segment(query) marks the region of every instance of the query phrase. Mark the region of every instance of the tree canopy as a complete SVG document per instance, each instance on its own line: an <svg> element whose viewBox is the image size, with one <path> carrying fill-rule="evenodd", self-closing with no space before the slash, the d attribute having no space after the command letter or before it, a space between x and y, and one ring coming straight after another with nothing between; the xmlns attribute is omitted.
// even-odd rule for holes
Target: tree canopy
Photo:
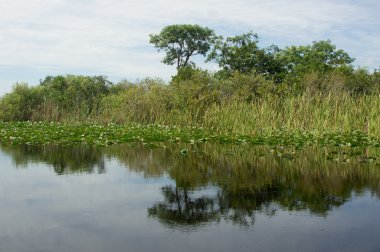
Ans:
<svg viewBox="0 0 380 252"><path fill-rule="evenodd" d="M177 69L179 69L184 66L195 65L190 59L192 56L199 55L205 56L217 38L213 30L207 27L202 27L198 25L184 24L180 25L172 25L164 27L159 34L150 34L150 43L154 45L159 51L163 50L167 53L162 62L169 65L176 65Z"/></svg>
<svg viewBox="0 0 380 252"><path fill-rule="evenodd" d="M195 55L207 56L207 61L214 61L222 69L218 73L221 78L232 76L234 72L238 72L242 74L258 74L272 80L276 83L282 83L285 79L294 84L300 77L313 72L323 74L333 70L345 71L347 74L353 71L353 63L355 59L350 57L348 53L332 44L330 40L315 41L308 45L295 46L291 46L280 49L277 45L272 45L264 48L259 46L259 38L256 33L250 32L235 36L224 38L215 34L213 30L207 27L202 27L198 25L184 24L179 25L172 25L164 27L159 34L150 35L150 43L154 45L159 51L164 50L166 54L162 62L169 65L176 65L178 71L185 67L189 70L177 72L183 79L183 74L193 71L196 64L190 60Z"/></svg>
<svg viewBox="0 0 380 252"><path fill-rule="evenodd" d="M274 55L280 50L277 46L272 46L268 48L260 48L258 45L259 40L257 34L251 32L233 37L229 37L224 41L218 40L208 58L209 61L212 60L216 62L224 71L231 72L237 71L241 73L249 73L255 71L256 73L268 75L273 75L281 71L281 67L279 63L275 61Z"/></svg>
<svg viewBox="0 0 380 252"><path fill-rule="evenodd" d="M350 57L347 52L341 49L337 49L335 45L332 44L330 40L322 41L314 41L311 45L301 46L293 46L287 47L276 54L276 58L283 66L285 70L288 74L299 75L303 73L314 71L323 73L329 70L342 67L352 67L350 63L353 63L355 59Z"/></svg>

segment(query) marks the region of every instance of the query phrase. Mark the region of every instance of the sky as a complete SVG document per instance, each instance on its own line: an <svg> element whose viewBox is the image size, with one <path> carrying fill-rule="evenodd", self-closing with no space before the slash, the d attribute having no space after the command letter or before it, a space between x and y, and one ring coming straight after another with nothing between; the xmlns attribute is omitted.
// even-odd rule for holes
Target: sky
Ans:
<svg viewBox="0 0 380 252"><path fill-rule="evenodd" d="M355 65L373 70L380 67L380 0L243 0L141 0L137 1L127 0L0 0L0 96L12 90L13 83L26 82L34 86L47 75L70 74L93 75L107 75L112 82L117 82L123 79L134 80L150 77L157 77L168 81L175 72L175 66L167 66L161 62L165 52L158 52L149 42L149 34L157 34L165 26L175 24L197 24L214 29L218 35L233 36L252 31L258 34L263 47L275 44L282 48L289 45L299 45L310 44L314 41L330 39L339 49L343 49L356 59ZM200 58L198 64L211 70L217 70L215 64L204 64Z"/></svg>

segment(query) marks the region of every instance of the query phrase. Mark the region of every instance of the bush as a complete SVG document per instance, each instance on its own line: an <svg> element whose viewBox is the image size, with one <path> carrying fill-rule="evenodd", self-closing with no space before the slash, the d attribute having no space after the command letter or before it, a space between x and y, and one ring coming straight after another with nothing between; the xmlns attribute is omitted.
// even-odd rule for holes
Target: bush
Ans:
<svg viewBox="0 0 380 252"><path fill-rule="evenodd" d="M42 93L42 89L39 87L30 87L25 83L16 83L11 93L5 95L0 101L0 120L7 121L20 121L31 120L34 112L43 101Z"/></svg>
<svg viewBox="0 0 380 252"><path fill-rule="evenodd" d="M171 108L172 96L168 85L166 85L162 80L156 79L145 79L134 84L125 82L122 83L123 89L112 95L105 97L102 101L102 112L101 116L102 120L124 123L132 122L145 123L153 123L161 120Z"/></svg>
<svg viewBox="0 0 380 252"><path fill-rule="evenodd" d="M353 95L357 95L370 94L376 92L376 82L375 75L372 75L365 69L362 68L355 71L348 76L347 85L346 84L347 90L348 92Z"/></svg>

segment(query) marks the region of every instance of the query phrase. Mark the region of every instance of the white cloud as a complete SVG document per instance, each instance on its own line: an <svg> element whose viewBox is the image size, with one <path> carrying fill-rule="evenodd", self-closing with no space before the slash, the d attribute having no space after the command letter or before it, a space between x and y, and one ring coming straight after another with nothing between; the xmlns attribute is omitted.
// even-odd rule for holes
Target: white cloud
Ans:
<svg viewBox="0 0 380 252"><path fill-rule="evenodd" d="M185 1L177 0L142 0L138 1L124 0L1 0L0 5L0 68L14 69L34 68L41 72L64 73L70 70L90 69L90 72L133 78L148 76L156 76L167 78L174 72L174 68L163 65L160 61L162 54L158 54L148 43L148 34L156 33L166 25L181 23L196 23L214 28L217 32L232 35L252 30L260 35L265 41L281 45L309 43L314 40L331 38L339 47L348 51L358 60L358 64L375 67L379 64L380 50L378 46L380 35L376 29L380 26L380 21L377 13L380 8L380 2L376 0L353 1L347 0L276 0L268 1L260 0L210 1L192 0ZM16 71L13 80L18 80Z"/></svg>

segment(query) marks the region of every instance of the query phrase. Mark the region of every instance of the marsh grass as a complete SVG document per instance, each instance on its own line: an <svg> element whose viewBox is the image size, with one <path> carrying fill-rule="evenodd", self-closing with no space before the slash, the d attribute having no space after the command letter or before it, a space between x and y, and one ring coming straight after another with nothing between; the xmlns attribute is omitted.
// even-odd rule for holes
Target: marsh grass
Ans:
<svg viewBox="0 0 380 252"><path fill-rule="evenodd" d="M220 105L213 105L206 111L203 124L204 127L215 127L225 131L238 132L244 134L257 134L261 132L273 132L279 129L308 131L316 134L320 134L327 131L332 132L348 132L356 130L361 131L371 136L380 136L380 102L380 96L368 96L352 97L348 95L337 96L327 95L318 95L311 97L303 96L291 97L280 99L274 96L268 96L256 103L227 102Z"/></svg>
<svg viewBox="0 0 380 252"><path fill-rule="evenodd" d="M135 135L130 139L138 139L141 134L151 135L152 129L157 128L158 135L167 140L172 138L166 135L167 131L183 140L183 132L187 132L185 139L193 138L191 129L201 129L203 138L218 138L218 141L239 142L243 139L256 143L267 143L276 142L268 139L281 138L277 142L296 143L300 138L303 146L306 142L316 141L323 144L333 136L341 135L344 141L336 140L338 144L355 143L347 139L348 136L360 137L359 141L361 145L371 145L379 140L380 134L380 80L375 75L366 81L366 75L359 72L349 78L344 75L332 72L324 75L313 73L307 75L297 84L285 83L277 84L261 75L252 74L248 75L236 73L226 79L221 79L205 71L195 70L186 79L174 78L170 84L156 79L145 79L134 83L124 82L114 85L108 82L102 77L67 76L48 77L38 87L30 87L25 84L16 85L14 91L0 99L0 121L9 122L22 121L26 123L2 123L2 127L5 132L1 142L17 142L16 138L10 141L9 129L14 127L19 134L21 128L32 134L21 138L34 142L31 138L37 134L42 142L49 138L37 133L37 129L57 137L53 129L72 130L68 135L77 134L76 131L91 134L88 129L92 130L94 137L82 139L75 137L72 142L107 143L96 135L98 127L107 132L122 129ZM108 142L123 142L123 136L118 133ZM146 129L141 133L135 128ZM63 141L69 137L60 135ZM28 126L36 132L29 132Z"/></svg>

